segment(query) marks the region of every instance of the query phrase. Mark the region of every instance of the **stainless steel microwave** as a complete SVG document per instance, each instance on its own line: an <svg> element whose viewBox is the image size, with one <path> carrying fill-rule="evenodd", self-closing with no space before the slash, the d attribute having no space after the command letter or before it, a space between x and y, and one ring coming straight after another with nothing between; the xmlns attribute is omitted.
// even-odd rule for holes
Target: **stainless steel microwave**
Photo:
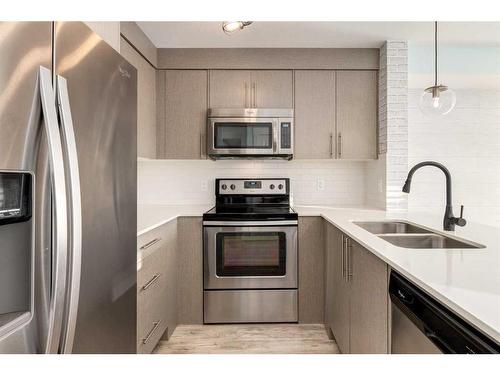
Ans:
<svg viewBox="0 0 500 375"><path fill-rule="evenodd" d="M228 158L253 158L292 159L293 155L294 131L294 116L293 109L235 108L231 109L209 109L207 124L207 154L211 159Z"/></svg>

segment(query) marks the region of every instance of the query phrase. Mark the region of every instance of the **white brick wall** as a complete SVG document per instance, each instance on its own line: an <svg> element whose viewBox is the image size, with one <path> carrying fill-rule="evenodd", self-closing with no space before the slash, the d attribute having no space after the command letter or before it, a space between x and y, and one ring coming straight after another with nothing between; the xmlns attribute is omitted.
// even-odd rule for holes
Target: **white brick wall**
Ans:
<svg viewBox="0 0 500 375"><path fill-rule="evenodd" d="M379 93L379 154L385 154L385 208L389 211L407 211L407 196L401 191L408 169L408 113L407 109L408 103L408 41L387 41L380 50ZM379 166L379 174L383 172ZM384 200L379 199L379 203Z"/></svg>

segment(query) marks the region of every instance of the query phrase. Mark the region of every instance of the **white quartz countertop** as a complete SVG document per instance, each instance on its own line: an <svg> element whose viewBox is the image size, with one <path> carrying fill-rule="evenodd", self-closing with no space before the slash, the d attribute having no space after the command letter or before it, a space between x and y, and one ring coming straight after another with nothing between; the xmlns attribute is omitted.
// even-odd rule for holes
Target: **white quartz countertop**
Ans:
<svg viewBox="0 0 500 375"><path fill-rule="evenodd" d="M156 205L148 204L146 205L138 205L137 216L137 237L168 222L182 216L202 217L203 213L211 209L214 205Z"/></svg>
<svg viewBox="0 0 500 375"><path fill-rule="evenodd" d="M388 220L395 219L406 220L442 232L442 216L423 214L392 214L380 210L337 208L322 206L293 206L300 216L321 216L348 235L416 284L496 341L500 344L500 228L470 222L464 227L457 227L457 231L444 233L475 242L487 246L482 249L408 249L395 246L356 225L352 221Z"/></svg>
<svg viewBox="0 0 500 375"><path fill-rule="evenodd" d="M410 280L433 296L500 344L500 228L470 222L464 227L457 227L456 232L445 233L487 246L482 249L408 249L397 247L356 225L352 221L389 220L393 219L406 220L442 232L442 215L412 214L395 214L380 210L357 208L338 208L326 206L305 206L297 205L293 207L300 216L320 216L334 225ZM138 236L181 216L200 216L210 209L213 205L138 205Z"/></svg>

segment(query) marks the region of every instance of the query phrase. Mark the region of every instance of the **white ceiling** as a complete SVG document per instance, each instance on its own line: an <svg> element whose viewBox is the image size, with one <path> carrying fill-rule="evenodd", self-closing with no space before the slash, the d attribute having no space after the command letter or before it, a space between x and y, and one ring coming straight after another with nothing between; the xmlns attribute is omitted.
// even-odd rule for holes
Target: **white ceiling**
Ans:
<svg viewBox="0 0 500 375"><path fill-rule="evenodd" d="M155 45L159 48L294 48L378 48L386 40L401 39L416 43L433 43L433 22L255 22L246 29L227 36L221 29L221 22L138 22L138 24ZM463 45L477 45L500 46L500 22L441 22L439 26L439 37L440 43Z"/></svg>

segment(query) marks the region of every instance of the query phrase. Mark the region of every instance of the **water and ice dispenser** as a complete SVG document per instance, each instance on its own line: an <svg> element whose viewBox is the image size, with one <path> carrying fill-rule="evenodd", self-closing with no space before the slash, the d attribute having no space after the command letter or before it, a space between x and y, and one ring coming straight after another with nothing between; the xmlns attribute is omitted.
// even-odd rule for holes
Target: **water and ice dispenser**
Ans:
<svg viewBox="0 0 500 375"><path fill-rule="evenodd" d="M33 206L33 177L31 173L27 172L0 171L0 336L16 321L29 315L32 309L31 298L32 294L33 238L33 220L32 216Z"/></svg>

